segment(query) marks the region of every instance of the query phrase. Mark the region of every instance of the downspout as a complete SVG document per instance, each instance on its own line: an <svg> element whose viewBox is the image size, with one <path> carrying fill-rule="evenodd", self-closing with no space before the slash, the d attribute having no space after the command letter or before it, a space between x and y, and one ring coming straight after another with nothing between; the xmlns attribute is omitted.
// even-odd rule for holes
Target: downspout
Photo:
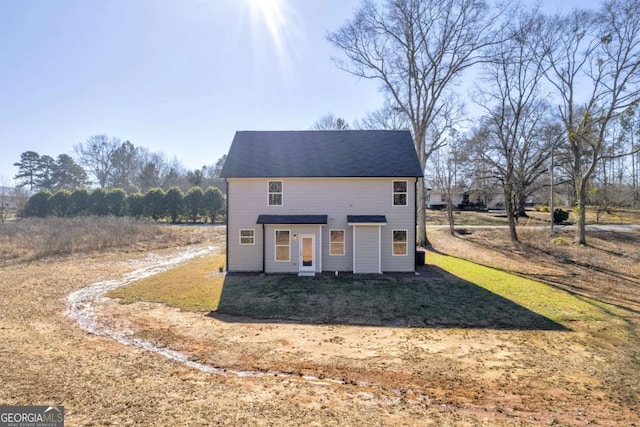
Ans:
<svg viewBox="0 0 640 427"><path fill-rule="evenodd" d="M417 240L417 225L418 227L417 221L419 217L417 213L418 205L417 195L419 179L415 178L414 189L414 221L415 225L414 236L414 273L416 269L416 264ZM421 208L424 209L424 207ZM426 223L425 226L426 228Z"/></svg>
<svg viewBox="0 0 640 427"><path fill-rule="evenodd" d="M262 274L266 274L266 238L265 229L265 225L263 222L262 227L262 231L263 231L262 235L262 239L263 243L262 244Z"/></svg>
<svg viewBox="0 0 640 427"><path fill-rule="evenodd" d="M227 198L226 196L226 229L225 244L226 242L225 258L226 272L230 271L229 270L229 193L230 195L229 186L229 182L227 178L225 178Z"/></svg>

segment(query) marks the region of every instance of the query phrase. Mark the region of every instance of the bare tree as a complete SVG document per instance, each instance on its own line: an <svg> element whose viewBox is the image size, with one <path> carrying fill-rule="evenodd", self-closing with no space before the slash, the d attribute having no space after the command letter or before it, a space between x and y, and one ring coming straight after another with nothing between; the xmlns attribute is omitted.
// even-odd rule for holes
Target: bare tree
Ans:
<svg viewBox="0 0 640 427"><path fill-rule="evenodd" d="M77 144L74 149L82 166L86 167L91 174L96 178L100 187L104 189L113 172L113 157L115 152L121 145L120 139L115 137L110 139L107 135L95 135L90 137L83 143Z"/></svg>
<svg viewBox="0 0 640 427"><path fill-rule="evenodd" d="M610 126L623 111L640 101L640 13L640 0L612 0L604 3L598 12L575 10L565 16L557 16L551 22L549 36L545 38L546 46L544 58L548 67L547 77L553 88L559 105L558 114L564 126L565 139L570 153L571 171L575 192L578 217L574 244L586 244L585 210L589 183L595 169L604 156L605 137Z"/></svg>
<svg viewBox="0 0 640 427"><path fill-rule="evenodd" d="M461 73L480 60L480 52L482 48L493 42L493 30L494 19L489 16L489 8L486 2L481 0L387 0L380 8L372 0L364 0L356 15L339 29L328 36L329 41L343 53L347 60L334 59L338 67L359 77L378 80L389 99L409 118L419 160L423 170L430 155L445 143L439 137L445 134L445 129L438 129L438 119L447 105L442 100ZM428 246L425 223L425 194L423 180L419 181L418 202L418 228L417 245Z"/></svg>
<svg viewBox="0 0 640 427"><path fill-rule="evenodd" d="M513 15L502 37L505 41L489 49L492 60L483 65L482 78L475 101L486 111L479 131L485 138L478 138L483 144L478 152L482 161L487 164L494 175L502 184L511 242L518 243L516 227L517 215L526 216L524 209L527 190L545 169L545 164L550 152L548 140L542 137L549 108L541 89L541 82L544 78L544 71L539 60L541 45L539 34L545 22L535 11L518 13Z"/></svg>
<svg viewBox="0 0 640 427"><path fill-rule="evenodd" d="M123 141L113 153L111 161L112 165L112 170L108 179L109 186L113 188L121 188L128 192L136 192L138 189L134 184L134 178L141 170L140 157L138 154L138 148L133 145L130 141Z"/></svg>
<svg viewBox="0 0 640 427"><path fill-rule="evenodd" d="M343 118L335 116L333 113L328 113L324 115L314 123L313 129L318 130L346 130L350 129L350 127L346 120Z"/></svg>
<svg viewBox="0 0 640 427"><path fill-rule="evenodd" d="M457 132L452 131L449 139L449 143L442 147L431 156L429 160L429 165L432 172L432 187L443 195L446 206L446 210L450 235L455 235L454 194L463 191L458 178L460 162L461 139Z"/></svg>
<svg viewBox="0 0 640 427"><path fill-rule="evenodd" d="M383 106L379 109L369 113L361 120L357 120L354 125L355 128L360 129L374 129L397 130L411 129L411 125L409 120L405 113L399 107L394 106L388 99Z"/></svg>
<svg viewBox="0 0 640 427"><path fill-rule="evenodd" d="M13 186L9 180L5 177L0 175L0 223L3 223L11 217L16 217L23 209L32 191L24 189L24 186Z"/></svg>
<svg viewBox="0 0 640 427"><path fill-rule="evenodd" d="M640 203L640 119L639 115L640 111L635 105L626 109L624 113L620 116L620 122L621 130L620 139L626 143L628 151L632 152L631 158L629 164L631 178L630 182L631 188L631 192L632 206L637 207Z"/></svg>
<svg viewBox="0 0 640 427"><path fill-rule="evenodd" d="M14 189L9 186L8 180L4 176L0 176L0 223L5 223L8 217L11 212L11 193Z"/></svg>

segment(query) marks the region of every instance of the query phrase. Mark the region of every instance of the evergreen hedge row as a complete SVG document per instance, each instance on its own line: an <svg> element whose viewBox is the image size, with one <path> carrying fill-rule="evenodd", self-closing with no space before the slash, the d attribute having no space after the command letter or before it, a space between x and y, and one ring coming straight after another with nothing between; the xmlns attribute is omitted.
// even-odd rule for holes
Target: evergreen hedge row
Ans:
<svg viewBox="0 0 640 427"><path fill-rule="evenodd" d="M68 190L60 190L54 193L47 190L40 191L29 198L22 213L22 217L72 217L93 215L121 217L128 216L136 218L150 218L157 221L169 221L173 223L189 221L194 222L209 222L214 223L224 219L225 209L225 199L219 188L211 186L204 191L196 185L185 194L179 187L172 187L165 191L160 188L153 188L144 193L133 193L128 195L123 189L118 188L107 190L100 188L90 191L85 188L79 188L72 192Z"/></svg>

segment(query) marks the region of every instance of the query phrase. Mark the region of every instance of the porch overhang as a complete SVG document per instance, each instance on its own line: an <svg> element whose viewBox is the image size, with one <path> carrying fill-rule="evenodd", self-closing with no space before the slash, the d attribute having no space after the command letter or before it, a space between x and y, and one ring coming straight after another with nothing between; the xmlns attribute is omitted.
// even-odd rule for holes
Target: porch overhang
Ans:
<svg viewBox="0 0 640 427"><path fill-rule="evenodd" d="M347 215L348 225L352 226L355 225L386 225L387 221L385 215Z"/></svg>
<svg viewBox="0 0 640 427"><path fill-rule="evenodd" d="M320 225L327 225L328 215L270 215L264 214L257 217L257 224L302 224L307 225L311 224Z"/></svg>

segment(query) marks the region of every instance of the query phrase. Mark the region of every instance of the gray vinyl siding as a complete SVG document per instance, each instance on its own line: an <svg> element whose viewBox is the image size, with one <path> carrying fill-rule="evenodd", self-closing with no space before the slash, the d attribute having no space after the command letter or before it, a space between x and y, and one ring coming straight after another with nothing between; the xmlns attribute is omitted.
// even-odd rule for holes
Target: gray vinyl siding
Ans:
<svg viewBox="0 0 640 427"><path fill-rule="evenodd" d="M228 185L227 189L228 195L227 242L228 240L227 255L228 263L227 270L235 272L253 272L262 271L262 254L263 240L262 225L256 224L257 215L253 209L246 209L245 207L249 197L246 192L246 184L241 180L228 180ZM255 229L255 241L254 245L240 245L240 229ZM266 193L263 200L266 200Z"/></svg>
<svg viewBox="0 0 640 427"><path fill-rule="evenodd" d="M381 256L383 272L414 271L415 213L415 178L228 178L228 243L229 271L262 271L262 225L255 224L259 214L287 215L328 214L328 224L321 226L308 226L313 230L322 229L322 236L316 236L316 246L321 245L321 265L323 271L353 271L353 227L347 224L347 215L385 215L388 223L382 226ZM408 256L392 256L392 233L394 229L408 230ZM331 256L329 251L330 237L328 232L333 229L345 230L345 254L341 256ZM283 181L283 204L279 206L268 206L268 184L269 179ZM407 206L393 206L393 191L392 184L394 180L408 180ZM239 229L255 229L255 243L252 247L239 245ZM297 272L297 248L293 248L297 243L292 241L292 261L295 257L296 265L265 266L270 270ZM273 259L273 243L267 240L265 247L267 264ZM293 236L295 226L266 225L264 229L291 229ZM267 239L273 239L272 232L267 231Z"/></svg>

